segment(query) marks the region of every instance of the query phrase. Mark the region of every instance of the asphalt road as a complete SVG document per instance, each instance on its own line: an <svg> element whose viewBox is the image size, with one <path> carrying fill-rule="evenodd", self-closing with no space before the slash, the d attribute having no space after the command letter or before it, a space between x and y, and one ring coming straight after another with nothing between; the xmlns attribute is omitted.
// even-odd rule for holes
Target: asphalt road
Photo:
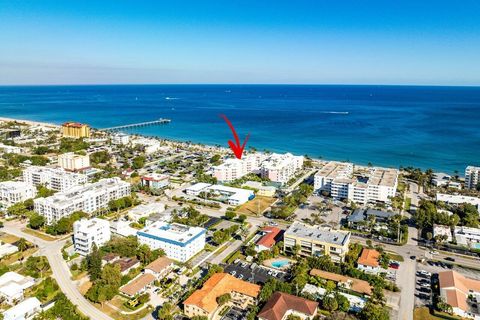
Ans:
<svg viewBox="0 0 480 320"><path fill-rule="evenodd" d="M39 248L39 253L47 257L52 270L52 276L57 282L61 290L73 304L77 306L80 312L91 319L98 320L113 320L113 319L96 308L86 300L78 290L75 284L71 279L69 269L61 254L61 250L67 240L50 241L46 241L22 232L24 225L16 221L4 222L6 223L2 231L19 237L23 237L30 242L36 244Z"/></svg>

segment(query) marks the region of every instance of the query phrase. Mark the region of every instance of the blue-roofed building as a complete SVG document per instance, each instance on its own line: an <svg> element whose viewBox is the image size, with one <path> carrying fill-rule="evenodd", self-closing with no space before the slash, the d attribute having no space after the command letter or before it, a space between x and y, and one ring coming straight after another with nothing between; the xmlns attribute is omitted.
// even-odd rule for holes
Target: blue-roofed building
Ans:
<svg viewBox="0 0 480 320"><path fill-rule="evenodd" d="M205 239L206 229L198 227L194 227L173 223L172 224L160 221L157 221L137 232L137 236L140 243L148 245L152 250L159 249L163 249L165 252L167 257L181 262L185 262L201 251L205 245Z"/></svg>

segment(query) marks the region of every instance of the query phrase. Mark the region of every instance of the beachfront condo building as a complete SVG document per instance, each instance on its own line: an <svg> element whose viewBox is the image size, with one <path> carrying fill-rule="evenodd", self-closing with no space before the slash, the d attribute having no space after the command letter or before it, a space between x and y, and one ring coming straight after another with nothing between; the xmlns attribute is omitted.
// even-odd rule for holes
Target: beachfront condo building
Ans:
<svg viewBox="0 0 480 320"><path fill-rule="evenodd" d="M304 156L295 156L290 153L282 154L274 154L269 155L267 159L262 162L260 168L261 177L282 185L286 183L295 176L295 175L303 166Z"/></svg>
<svg viewBox="0 0 480 320"><path fill-rule="evenodd" d="M475 189L478 185L479 187L480 179L480 167L471 166L467 166L465 172L465 187L471 189Z"/></svg>
<svg viewBox="0 0 480 320"><path fill-rule="evenodd" d="M4 207L8 207L17 203L22 202L28 199L31 199L35 197L37 192L36 187L35 187L24 182L12 181L6 181L4 182L0 182L0 204Z"/></svg>
<svg viewBox="0 0 480 320"><path fill-rule="evenodd" d="M465 203L467 203L476 206L480 211L480 198L471 196L466 196L458 194L449 194L437 193L436 196L436 201L438 201L453 205L459 205Z"/></svg>
<svg viewBox="0 0 480 320"><path fill-rule="evenodd" d="M342 262L349 249L350 238L351 234L350 232L317 226L312 226L296 221L284 232L284 251L294 254L296 253L305 256L320 256L327 255L331 257L332 261L337 262Z"/></svg>
<svg viewBox="0 0 480 320"><path fill-rule="evenodd" d="M218 181L223 182L229 182L240 178L250 173L254 173L258 172L261 162L265 159L265 155L261 153L256 153L243 156L242 159L230 158L226 160L220 165L213 167L213 175Z"/></svg>
<svg viewBox="0 0 480 320"><path fill-rule="evenodd" d="M219 298L228 294L230 297L229 306L242 310L246 310L251 306L256 305L258 296L261 288L260 286L237 278L227 273L215 273L205 282L201 289L195 291L183 302L184 312L189 318L198 317L204 317L210 320L223 318L221 313L224 308L219 302Z"/></svg>
<svg viewBox="0 0 480 320"><path fill-rule="evenodd" d="M147 244L152 250L163 249L167 257L182 262L186 262L202 250L205 245L206 233L206 229L198 227L194 227L173 223L172 224L158 221L138 231L137 236L140 244Z"/></svg>
<svg viewBox="0 0 480 320"><path fill-rule="evenodd" d="M326 163L315 175L314 180L314 189L318 192L326 192L333 198L339 200L346 200L361 204L373 203L378 202L389 203L391 197L394 197L397 189L399 172L395 169L376 167L363 167L359 166L354 168L353 164L333 161Z"/></svg>
<svg viewBox="0 0 480 320"><path fill-rule="evenodd" d="M76 138L74 139L83 138L89 138L90 136L90 128L88 125L76 122L67 122L62 125L62 136L68 138Z"/></svg>
<svg viewBox="0 0 480 320"><path fill-rule="evenodd" d="M102 179L94 183L88 183L84 185L75 186L64 192L60 192L46 198L39 198L34 200L34 210L41 215L45 217L47 224L51 224L64 217L68 216L74 212L81 211L88 213L94 213L99 210L108 208L109 201L128 196L131 194L131 189L130 184L115 176L114 178Z"/></svg>
<svg viewBox="0 0 480 320"><path fill-rule="evenodd" d="M76 186L81 185L87 183L88 179L86 175L77 173L69 172L61 168L54 168L38 166L28 166L23 172L23 181L30 185L37 186L42 185L50 189L57 191L63 192L67 191Z"/></svg>
<svg viewBox="0 0 480 320"><path fill-rule="evenodd" d="M90 159L88 155L84 155L76 154L73 152L68 152L70 153L65 153L58 156L58 165L63 169L74 172L89 168L90 166Z"/></svg>
<svg viewBox="0 0 480 320"><path fill-rule="evenodd" d="M76 252L83 256L87 255L91 252L94 242L97 247L104 245L111 237L110 224L108 220L95 218L91 219L82 219L74 222L73 226L73 230L74 248Z"/></svg>

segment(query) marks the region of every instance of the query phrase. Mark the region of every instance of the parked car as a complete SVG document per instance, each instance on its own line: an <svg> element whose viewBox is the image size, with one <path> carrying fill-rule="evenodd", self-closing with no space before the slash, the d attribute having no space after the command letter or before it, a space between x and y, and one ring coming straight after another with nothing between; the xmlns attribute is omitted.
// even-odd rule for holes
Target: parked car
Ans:
<svg viewBox="0 0 480 320"><path fill-rule="evenodd" d="M455 262L455 259L451 257L448 257L444 258L444 260L451 261L451 262Z"/></svg>

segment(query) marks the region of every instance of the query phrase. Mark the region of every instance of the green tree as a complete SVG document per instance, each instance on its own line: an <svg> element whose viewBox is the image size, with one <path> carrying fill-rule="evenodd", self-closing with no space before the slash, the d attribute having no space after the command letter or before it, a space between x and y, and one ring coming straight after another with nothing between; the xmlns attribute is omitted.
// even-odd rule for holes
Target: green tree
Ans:
<svg viewBox="0 0 480 320"><path fill-rule="evenodd" d="M17 242L16 244L20 252L21 250L22 252L26 250L29 246L25 238L20 238Z"/></svg>
<svg viewBox="0 0 480 320"><path fill-rule="evenodd" d="M372 301L368 301L365 305L364 307L358 315L359 320L389 320L389 314L385 307L381 305L376 304Z"/></svg>
<svg viewBox="0 0 480 320"><path fill-rule="evenodd" d="M87 263L87 268L89 276L91 281L94 281L100 278L102 271L102 261L100 252L97 247L95 243L94 243L92 247L91 253L87 255L86 259Z"/></svg>
<svg viewBox="0 0 480 320"><path fill-rule="evenodd" d="M322 303L322 308L326 310L331 312L337 310L338 308L338 303L334 296L329 295L325 295L323 298Z"/></svg>
<svg viewBox="0 0 480 320"><path fill-rule="evenodd" d="M235 218L236 217L236 213L233 211L228 210L227 212L226 210L225 217L229 220L231 220Z"/></svg>
<svg viewBox="0 0 480 320"><path fill-rule="evenodd" d="M30 217L29 222L29 227L33 229L38 229L44 226L45 222L45 218L37 213L33 213Z"/></svg>
<svg viewBox="0 0 480 320"><path fill-rule="evenodd" d="M348 312L348 311L350 308L350 303L348 299L344 296L338 293L335 296L335 298L338 304L338 310L342 311L343 312Z"/></svg>

